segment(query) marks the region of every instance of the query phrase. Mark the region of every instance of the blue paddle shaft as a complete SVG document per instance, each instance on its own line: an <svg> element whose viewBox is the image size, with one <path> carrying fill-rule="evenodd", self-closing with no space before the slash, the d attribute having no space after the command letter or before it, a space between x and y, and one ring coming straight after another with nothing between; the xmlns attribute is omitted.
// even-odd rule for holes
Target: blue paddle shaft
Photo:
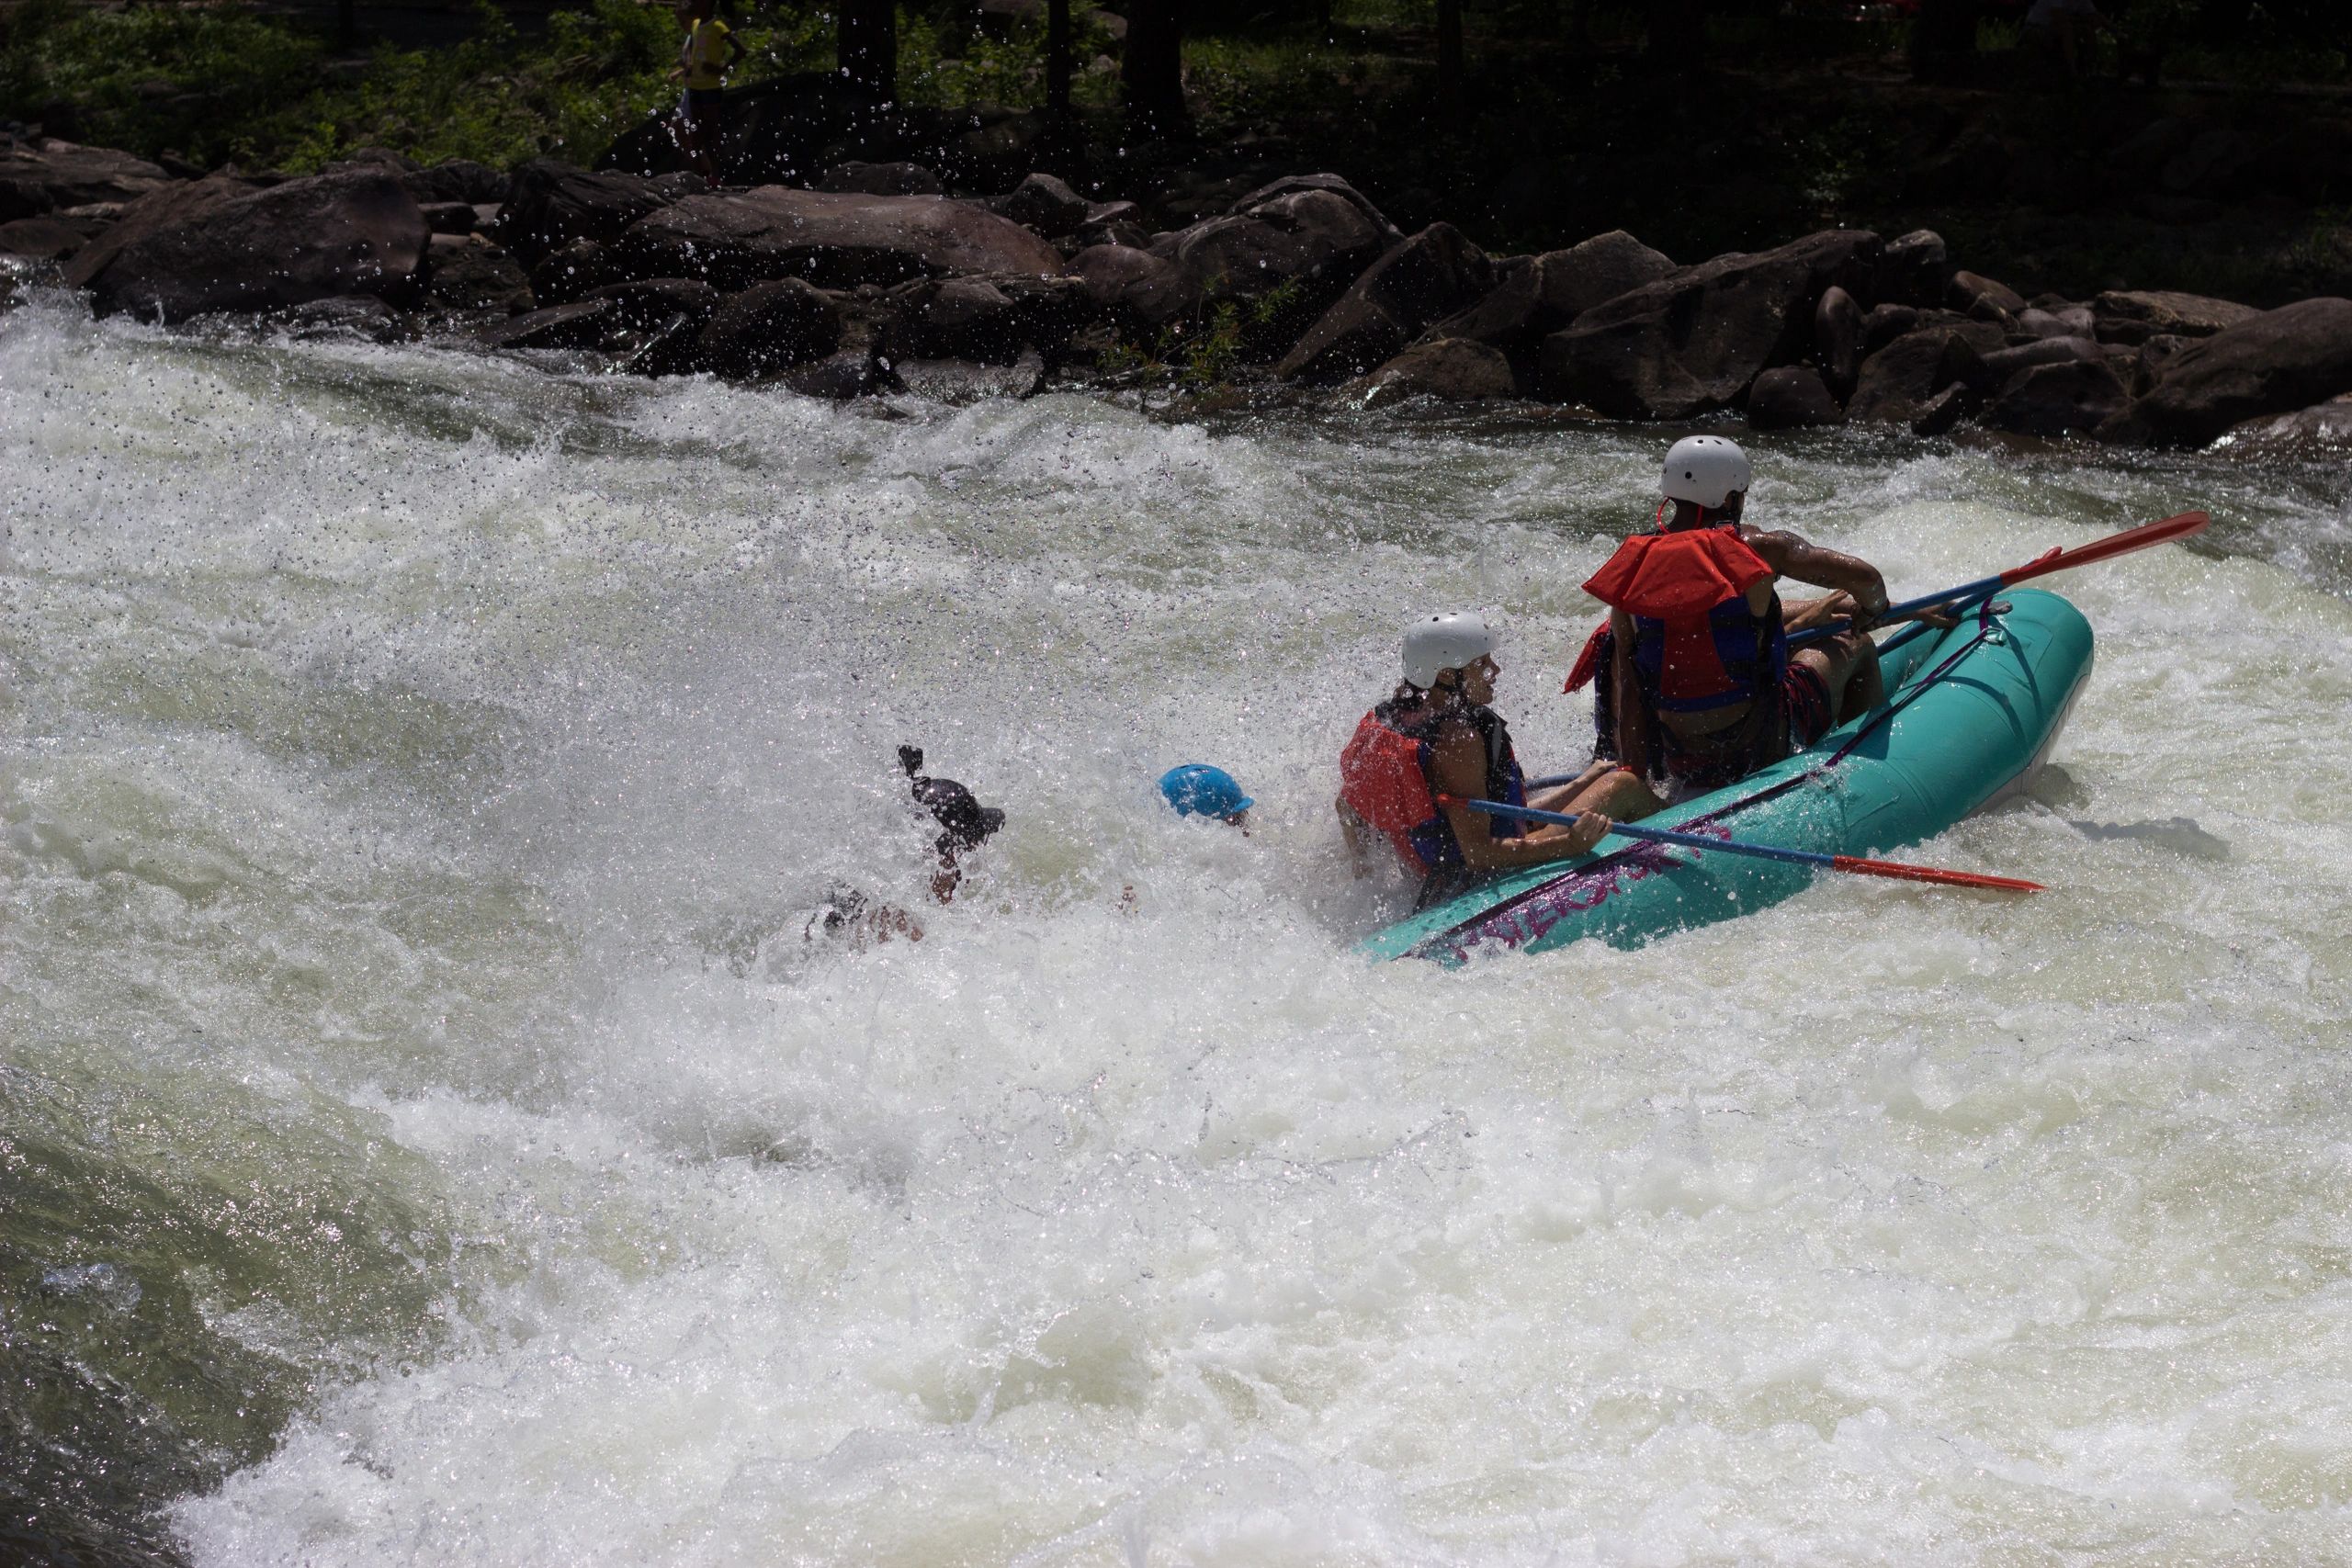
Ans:
<svg viewBox="0 0 2352 1568"><path fill-rule="evenodd" d="M1879 618L1882 623L1895 621L1921 611L1943 607L1958 608L1990 596L2007 585L2005 576L1996 575L1946 591L1890 605ZM1788 638L1792 647L1802 646L1838 635L1841 626L1823 626L1794 634Z"/></svg>
<svg viewBox="0 0 2352 1568"><path fill-rule="evenodd" d="M1838 858L1831 854L1768 846L1613 821L1610 832L1629 838L1803 864L1830 866ZM1463 800L1464 807L1483 813L1574 827L1577 817L1489 800Z"/></svg>

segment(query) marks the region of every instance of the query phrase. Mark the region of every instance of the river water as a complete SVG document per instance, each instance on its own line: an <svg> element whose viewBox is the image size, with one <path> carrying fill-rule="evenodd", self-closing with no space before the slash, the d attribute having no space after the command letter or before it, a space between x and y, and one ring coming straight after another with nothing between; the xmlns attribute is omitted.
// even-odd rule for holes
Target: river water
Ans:
<svg viewBox="0 0 2352 1568"><path fill-rule="evenodd" d="M1339 744L1388 680L1400 620L1431 606L1487 605L1506 626L1500 705L1538 766L1580 762L1589 708L1557 694L1588 573L1647 512L1663 433L1526 418L1283 413L1176 421L1088 396L875 413L752 389L574 376L433 351L167 335L43 300L0 321L6 761L0 942L0 1545L201 1564L2216 1562L2352 1561L2352 484L2343 465L2015 451L1852 434L1758 440L1754 516L1868 555L1917 592L2196 504L2212 535L2064 580L2098 627L2098 665L2036 796L1965 823L1916 857L2053 883L2030 902L1847 880L1758 918L1627 951L1369 968L1350 945L1403 907L1395 885L1351 879L1329 807ZM836 878L919 904L924 844L891 757L907 739L1012 818L920 943L805 942L806 914ZM1259 799L1249 837L1166 812L1151 779L1195 758L1231 767Z"/></svg>

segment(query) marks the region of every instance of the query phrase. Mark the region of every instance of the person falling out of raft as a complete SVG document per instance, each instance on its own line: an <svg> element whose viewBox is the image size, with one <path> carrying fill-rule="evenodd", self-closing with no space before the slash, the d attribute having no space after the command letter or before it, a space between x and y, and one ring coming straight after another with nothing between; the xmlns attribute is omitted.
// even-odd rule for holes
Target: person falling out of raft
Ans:
<svg viewBox="0 0 2352 1568"><path fill-rule="evenodd" d="M715 185L718 179L715 153L720 121L724 81L729 69L747 52L739 39L716 14L718 0L677 0L676 14L685 31L673 75L684 77L684 88L676 117L676 141L697 173Z"/></svg>
<svg viewBox="0 0 2352 1568"><path fill-rule="evenodd" d="M1581 857L1609 832L1612 813L1630 819L1657 809L1658 802L1638 777L1609 761L1600 761L1573 782L1529 798L1504 720L1490 707L1498 674L1495 635L1477 613L1434 614L1408 626L1402 642L1403 683L1363 718L1340 759L1342 788L1337 807L1351 849L1359 852L1374 835L1385 838L1408 867L1424 877L1417 908L1427 908L1510 868ZM1456 801L1485 799L1576 815L1575 826L1535 826L1516 818L1476 812Z"/></svg>
<svg viewBox="0 0 2352 1568"><path fill-rule="evenodd" d="M1595 705L1596 754L1667 783L1667 798L1679 799L1722 788L1811 744L1835 725L1882 702L1883 683L1870 628L1888 606L1879 570L1856 558L1817 547L1791 533L1760 531L1741 522L1752 468L1740 446L1723 437L1699 434L1677 442L1666 458L1659 528L1627 539L1584 588L1611 607L1611 616L1589 639L1567 681L1567 692L1602 676ZM1827 597L1784 607L1773 586L1781 575L1833 591ZM1787 635L1842 619L1847 626L1834 636L1792 653Z"/></svg>
<svg viewBox="0 0 2352 1568"><path fill-rule="evenodd" d="M981 806L967 786L956 780L923 774L924 753L921 747L901 745L897 754L915 803L928 812L942 830L933 842L935 867L929 886L933 899L944 906L952 902L962 881L962 860L1001 829L1006 818L1001 809ZM804 926L804 941L847 935L861 946L866 941L887 942L895 934L920 942L924 931L910 913L845 883L835 883Z"/></svg>

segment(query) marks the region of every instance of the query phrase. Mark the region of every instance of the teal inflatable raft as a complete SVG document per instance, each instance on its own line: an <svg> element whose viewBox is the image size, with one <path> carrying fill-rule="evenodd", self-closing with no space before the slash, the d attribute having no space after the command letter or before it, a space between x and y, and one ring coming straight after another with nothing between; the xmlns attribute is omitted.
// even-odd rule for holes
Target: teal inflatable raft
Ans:
<svg viewBox="0 0 2352 1568"><path fill-rule="evenodd" d="M1646 820L1656 826L1828 854L1873 855L1929 839L1989 803L2026 786L2046 756L2092 667L2092 632L2079 610L2054 593L2018 588L1973 610L1954 628L1917 637L1885 656L1886 703L1824 736L1815 746L1724 790L1694 798ZM1810 885L1816 872L1805 866L1670 846L1638 844L1572 863L1520 869L1387 928L1363 945L1374 959L1418 955L1453 965L1488 950L1544 951L1592 936L1626 948L1671 932L1755 912L1788 899Z"/></svg>

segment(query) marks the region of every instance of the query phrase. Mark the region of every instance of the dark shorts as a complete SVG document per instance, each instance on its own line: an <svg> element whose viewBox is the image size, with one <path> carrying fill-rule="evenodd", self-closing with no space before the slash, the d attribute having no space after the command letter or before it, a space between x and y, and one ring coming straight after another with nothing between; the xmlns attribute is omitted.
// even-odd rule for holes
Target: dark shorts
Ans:
<svg viewBox="0 0 2352 1568"><path fill-rule="evenodd" d="M724 88L698 89L687 88L681 100L680 110L682 117L690 121L699 121L707 118L715 118L719 114L723 103Z"/></svg>
<svg viewBox="0 0 2352 1568"><path fill-rule="evenodd" d="M1699 745L1680 740L1661 725L1660 739L1667 772L1680 799L1726 787L1770 763L1813 744L1830 728L1833 708L1826 682L1809 663L1792 660L1785 670L1778 698L1786 722L1786 747L1758 745L1749 724L1739 724L1701 739Z"/></svg>

